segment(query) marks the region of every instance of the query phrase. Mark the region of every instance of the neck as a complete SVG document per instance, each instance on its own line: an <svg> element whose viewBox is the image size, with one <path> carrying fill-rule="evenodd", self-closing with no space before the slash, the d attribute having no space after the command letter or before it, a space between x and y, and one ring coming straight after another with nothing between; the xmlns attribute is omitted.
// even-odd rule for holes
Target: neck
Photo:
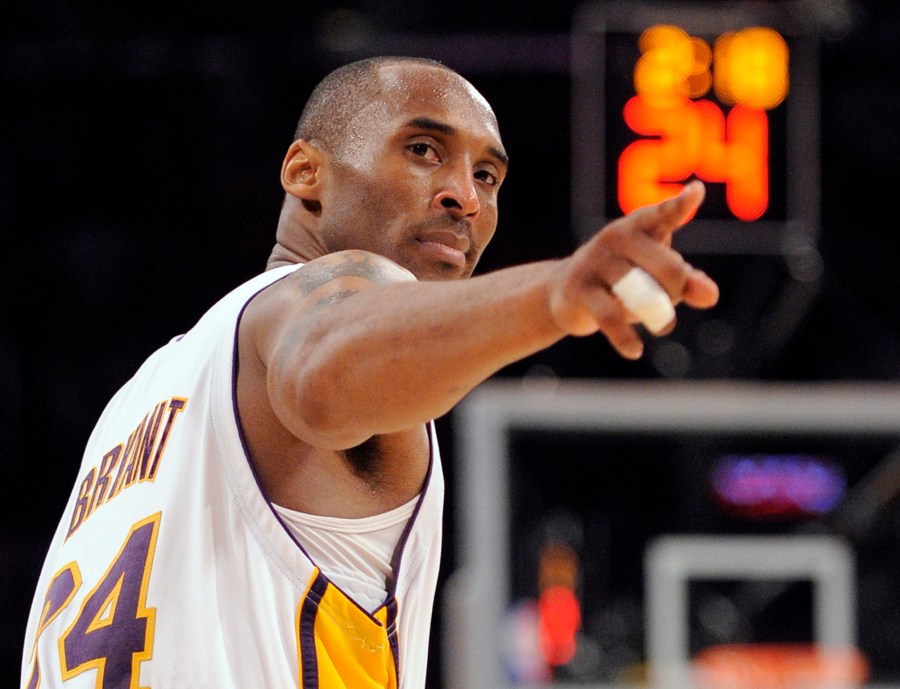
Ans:
<svg viewBox="0 0 900 689"><path fill-rule="evenodd" d="M306 259L298 253L284 246L280 243L276 243L271 252L266 264L266 271L286 265L306 262Z"/></svg>
<svg viewBox="0 0 900 689"><path fill-rule="evenodd" d="M316 233L308 218L304 218L304 210L298 201L288 196L282 208L276 232L276 243L267 261L266 270L290 264L305 263L327 253L326 249L316 237Z"/></svg>

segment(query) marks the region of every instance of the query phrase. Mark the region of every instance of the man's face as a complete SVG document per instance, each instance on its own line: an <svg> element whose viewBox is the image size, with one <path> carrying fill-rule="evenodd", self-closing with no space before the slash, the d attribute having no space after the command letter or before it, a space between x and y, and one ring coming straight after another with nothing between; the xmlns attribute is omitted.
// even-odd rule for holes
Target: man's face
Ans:
<svg viewBox="0 0 900 689"><path fill-rule="evenodd" d="M470 276L497 226L497 195L506 171L506 160L495 119L487 103L464 79L450 72L432 67L406 64L382 68L380 74L387 97L364 108L350 123L347 145L330 160L327 185L323 194L320 227L322 239L329 250L365 249L387 256L412 272L421 280L456 279Z"/></svg>

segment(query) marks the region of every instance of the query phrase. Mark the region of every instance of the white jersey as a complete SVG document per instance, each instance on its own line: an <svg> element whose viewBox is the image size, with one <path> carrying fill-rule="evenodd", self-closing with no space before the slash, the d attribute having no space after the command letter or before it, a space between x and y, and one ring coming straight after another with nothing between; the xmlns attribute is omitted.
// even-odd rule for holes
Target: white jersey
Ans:
<svg viewBox="0 0 900 689"><path fill-rule="evenodd" d="M426 483L395 551L384 603L370 614L327 578L278 517L256 479L237 418L235 399L236 332L241 312L252 296L299 266L288 266L263 273L233 291L208 311L192 330L156 351L111 400L90 437L76 483L46 559L28 621L22 667L23 689L254 689L417 689L424 688L430 626L440 558L444 485L434 426L430 424L431 456Z"/></svg>

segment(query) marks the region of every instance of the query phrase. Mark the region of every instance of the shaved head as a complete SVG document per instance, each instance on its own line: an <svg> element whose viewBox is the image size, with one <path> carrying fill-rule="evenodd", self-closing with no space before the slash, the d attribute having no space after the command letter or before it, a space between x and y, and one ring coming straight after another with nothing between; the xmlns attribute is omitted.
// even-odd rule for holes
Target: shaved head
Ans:
<svg viewBox="0 0 900 689"><path fill-rule="evenodd" d="M297 125L294 138L316 142L338 158L342 157L356 146L366 134L365 121L381 116L391 100L390 92L401 86L396 83L390 83L382 78L382 68L408 65L436 68L458 76L455 71L439 62L427 58L400 56L378 56L357 61L343 66L329 73L315 88L305 106Z"/></svg>

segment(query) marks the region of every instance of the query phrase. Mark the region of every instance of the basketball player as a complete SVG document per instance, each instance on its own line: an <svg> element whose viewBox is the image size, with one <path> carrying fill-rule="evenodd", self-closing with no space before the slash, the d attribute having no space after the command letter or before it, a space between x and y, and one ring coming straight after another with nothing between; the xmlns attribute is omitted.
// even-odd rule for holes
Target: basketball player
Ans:
<svg viewBox="0 0 900 689"><path fill-rule="evenodd" d="M602 333L623 357L638 358L643 348L635 313L612 290L623 276L639 267L662 288L666 303L710 308L719 295L717 285L670 248L670 235L696 211L704 193L700 183L688 185L680 196L613 222L568 258L524 265L469 279L497 224L497 196L507 171L507 159L494 115L485 99L461 76L436 62L384 57L350 64L329 75L312 93L280 170L285 197L267 270L215 303L190 331L157 350L109 402L87 443L78 477L46 558L28 623L22 663L22 687L48 689L145 688L149 689L422 688L425 683L429 633L441 547L443 479L433 421L502 367L569 336Z"/></svg>

